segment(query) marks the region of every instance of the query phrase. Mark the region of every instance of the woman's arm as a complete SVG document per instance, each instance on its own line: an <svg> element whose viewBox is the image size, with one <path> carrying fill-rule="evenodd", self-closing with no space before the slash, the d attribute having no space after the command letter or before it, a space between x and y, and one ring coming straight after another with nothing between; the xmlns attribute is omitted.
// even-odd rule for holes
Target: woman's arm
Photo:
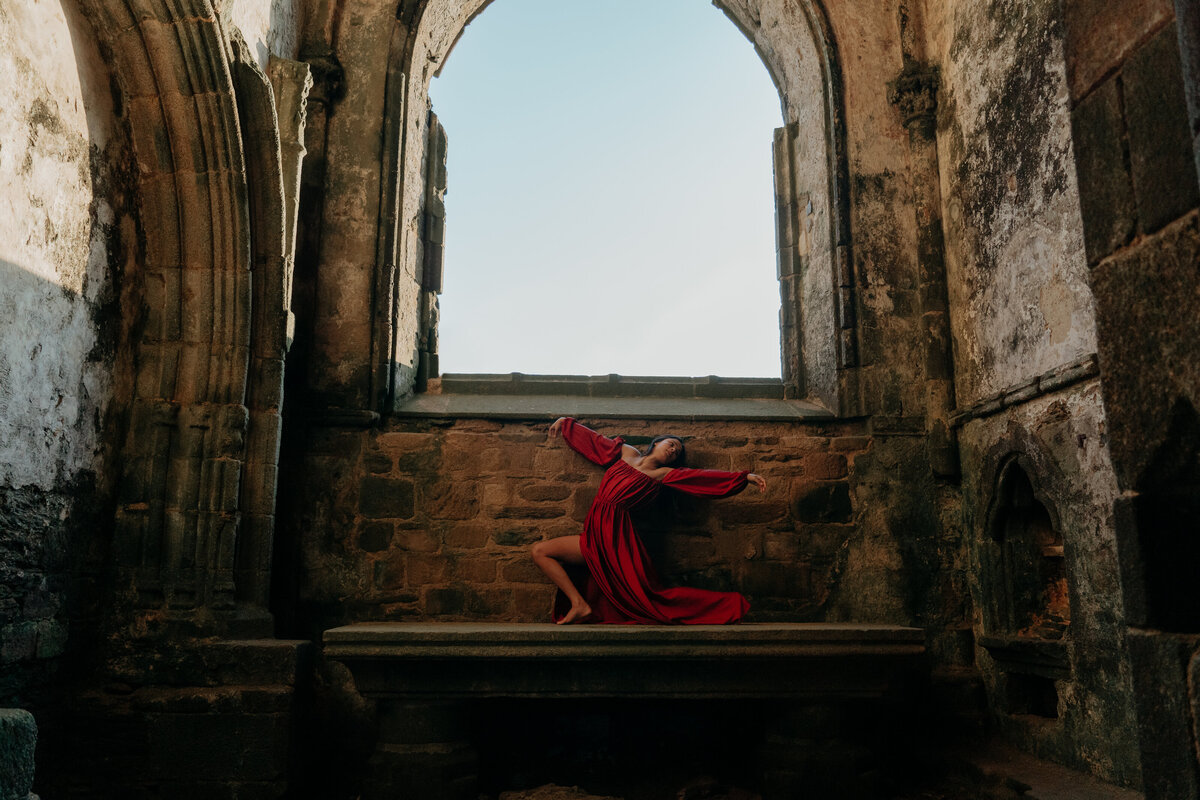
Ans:
<svg viewBox="0 0 1200 800"><path fill-rule="evenodd" d="M664 485L694 495L714 497L725 497L738 493L751 483L759 488L760 493L765 493L766 487L765 481L761 476L747 471L731 472L712 470L683 468L669 470L661 481Z"/></svg>
<svg viewBox="0 0 1200 800"><path fill-rule="evenodd" d="M550 440L553 440L560 436L574 450L593 462L602 466L608 466L621 457L623 442L620 438L609 439L567 417L562 417L552 424L549 431Z"/></svg>

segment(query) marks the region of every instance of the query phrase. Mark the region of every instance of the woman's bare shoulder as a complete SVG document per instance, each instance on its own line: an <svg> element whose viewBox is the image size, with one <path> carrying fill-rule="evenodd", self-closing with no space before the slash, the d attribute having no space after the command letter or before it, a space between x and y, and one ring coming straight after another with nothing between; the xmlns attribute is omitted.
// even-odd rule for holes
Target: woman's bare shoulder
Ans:
<svg viewBox="0 0 1200 800"><path fill-rule="evenodd" d="M627 461L631 461L636 459L642 454L636 448L630 445L622 443L621 459Z"/></svg>

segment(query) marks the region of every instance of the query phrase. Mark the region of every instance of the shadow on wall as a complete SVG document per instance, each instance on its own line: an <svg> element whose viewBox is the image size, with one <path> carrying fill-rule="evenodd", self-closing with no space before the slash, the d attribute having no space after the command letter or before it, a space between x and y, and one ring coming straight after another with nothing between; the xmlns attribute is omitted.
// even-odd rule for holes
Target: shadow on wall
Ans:
<svg viewBox="0 0 1200 800"><path fill-rule="evenodd" d="M1138 483L1139 495L1135 502L1145 589L1146 615L1150 627L1168 631L1193 633L1200 632L1200 596L1195 589L1196 566L1200 561L1200 539L1197 535L1197 521L1200 517L1200 416L1188 401L1179 399L1173 408L1167 435Z"/></svg>
<svg viewBox="0 0 1200 800"><path fill-rule="evenodd" d="M112 519L111 482L97 474L95 427L101 398L90 398L84 372L89 365L111 366L111 337L105 337L104 309L84 303L77 292L41 278L20 265L0 259L0 465L0 583L7 599L0 607L0 704L40 707L56 700L65 657L88 649L81 632L93 630L102 604L99 568L110 537ZM71 342L84 342L82 350L71 351ZM59 331L59 335L46 337L44 331Z"/></svg>

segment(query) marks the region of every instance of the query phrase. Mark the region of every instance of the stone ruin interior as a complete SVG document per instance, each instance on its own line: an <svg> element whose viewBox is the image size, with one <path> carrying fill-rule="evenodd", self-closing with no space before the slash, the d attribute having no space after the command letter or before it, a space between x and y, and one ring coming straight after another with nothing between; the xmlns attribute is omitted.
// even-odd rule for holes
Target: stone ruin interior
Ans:
<svg viewBox="0 0 1200 800"><path fill-rule="evenodd" d="M1200 8L1188 0L714 0L753 45L779 91L783 124L773 135L782 379L442 375L437 356L449 141L428 100L429 83L483 0L5 0L0 22L0 275L0 798L472 798L561 785L560 797L1051 797L1065 781L1082 797L1186 800L1200 796L1200 209ZM745 592L754 609L746 624L720 629L545 625L553 589L527 557L532 542L577 532L597 482L590 465L546 443L546 425L563 413L637 445L665 428L684 433L693 466L758 471L773 491L714 503L684 497L645 522L655 558L672 582Z"/></svg>

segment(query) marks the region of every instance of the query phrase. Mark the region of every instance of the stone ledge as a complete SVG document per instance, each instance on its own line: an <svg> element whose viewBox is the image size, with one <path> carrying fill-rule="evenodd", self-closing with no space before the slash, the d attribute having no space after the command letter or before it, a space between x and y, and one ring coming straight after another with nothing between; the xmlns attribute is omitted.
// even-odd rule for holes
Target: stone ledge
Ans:
<svg viewBox="0 0 1200 800"><path fill-rule="evenodd" d="M905 674L923 667L924 630L891 625L819 624L756 624L729 626L658 626L447 623L360 623L324 632L325 657L344 662L353 672L358 690L367 697L796 697L829 699L882 697L892 693Z"/></svg>
<svg viewBox="0 0 1200 800"><path fill-rule="evenodd" d="M713 421L819 422L836 419L831 412L807 401L749 398L590 397L551 394L510 395L420 394L400 403L392 416L415 418L469 418L550 421L562 416L596 419L681 420L690 422Z"/></svg>
<svg viewBox="0 0 1200 800"><path fill-rule="evenodd" d="M833 413L812 402L784 399L784 384L777 378L670 377L633 376L527 375L520 373L499 374L448 374L429 382L429 390L403 400L392 414L402 417L455 417L532 420L552 420L562 415L611 419L649 419L706 421L741 420L782 421L833 420Z"/></svg>
<svg viewBox="0 0 1200 800"><path fill-rule="evenodd" d="M325 631L323 639L326 657L427 658L431 657L474 658L698 658L781 657L873 653L924 652L923 629L891 625L819 623L767 623L732 625L587 625L565 626L546 623L481 623L439 622L409 623L357 623Z"/></svg>
<svg viewBox="0 0 1200 800"><path fill-rule="evenodd" d="M1073 362L1058 367L1023 383L1008 388L967 408L960 408L950 418L950 427L959 428L972 421L988 417L1010 408L1067 388L1099 376L1098 356L1093 353Z"/></svg>
<svg viewBox="0 0 1200 800"><path fill-rule="evenodd" d="M770 399L781 400L785 398L784 385L779 378L724 378L716 376L690 377L658 376L626 376L611 374L598 376L526 374L515 372L498 374L446 374L429 384L431 393L484 395L540 395L606 397Z"/></svg>

